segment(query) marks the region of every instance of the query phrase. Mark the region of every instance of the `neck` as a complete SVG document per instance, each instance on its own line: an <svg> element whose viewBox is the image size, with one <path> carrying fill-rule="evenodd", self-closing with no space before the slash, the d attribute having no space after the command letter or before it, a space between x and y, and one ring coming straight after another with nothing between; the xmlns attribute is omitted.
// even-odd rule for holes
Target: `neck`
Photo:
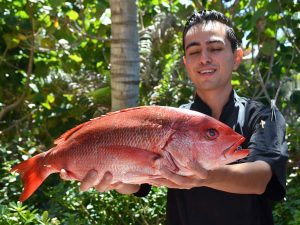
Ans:
<svg viewBox="0 0 300 225"><path fill-rule="evenodd" d="M223 108L228 101L232 90L232 86L225 88L222 91L218 90L204 90L206 91L201 90L197 90L197 93L200 98L207 104L212 111L212 117L219 120L220 117L222 112Z"/></svg>

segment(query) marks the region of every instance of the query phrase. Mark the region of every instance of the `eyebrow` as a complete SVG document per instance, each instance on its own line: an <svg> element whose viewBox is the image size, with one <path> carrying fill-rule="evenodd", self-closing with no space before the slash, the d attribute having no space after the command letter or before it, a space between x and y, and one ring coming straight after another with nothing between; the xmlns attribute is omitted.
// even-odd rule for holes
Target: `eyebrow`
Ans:
<svg viewBox="0 0 300 225"><path fill-rule="evenodd" d="M185 50L189 50L187 49L194 46L201 46L201 44L199 42L195 41L190 43L186 46ZM220 40L210 40L205 43L208 45L216 43L220 43L224 45L225 45L224 41Z"/></svg>

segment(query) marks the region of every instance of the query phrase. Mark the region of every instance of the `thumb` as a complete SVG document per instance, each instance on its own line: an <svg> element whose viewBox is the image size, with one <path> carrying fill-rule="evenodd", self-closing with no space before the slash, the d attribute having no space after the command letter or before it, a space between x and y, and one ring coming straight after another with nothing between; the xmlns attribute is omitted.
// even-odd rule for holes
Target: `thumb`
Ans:
<svg viewBox="0 0 300 225"><path fill-rule="evenodd" d="M199 162L195 161L191 161L188 165L188 167L198 178L203 179L207 179L208 175L208 170L203 167Z"/></svg>
<svg viewBox="0 0 300 225"><path fill-rule="evenodd" d="M72 177L65 169L61 169L59 174L61 179L66 180L74 180L76 179Z"/></svg>

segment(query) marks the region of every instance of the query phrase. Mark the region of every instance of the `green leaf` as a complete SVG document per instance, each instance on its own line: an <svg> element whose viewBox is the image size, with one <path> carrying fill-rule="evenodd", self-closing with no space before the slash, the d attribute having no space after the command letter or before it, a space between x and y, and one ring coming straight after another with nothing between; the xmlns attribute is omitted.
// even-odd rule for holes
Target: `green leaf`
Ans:
<svg viewBox="0 0 300 225"><path fill-rule="evenodd" d="M42 215L42 220L43 222L47 222L49 217L49 215L48 211L44 211Z"/></svg>
<svg viewBox="0 0 300 225"><path fill-rule="evenodd" d="M72 100L74 96L75 95L69 94L63 94L63 96L67 98L68 101L72 101Z"/></svg>
<svg viewBox="0 0 300 225"><path fill-rule="evenodd" d="M79 16L79 15L76 11L72 10L69 11L65 14L72 20L77 20Z"/></svg>
<svg viewBox="0 0 300 225"><path fill-rule="evenodd" d="M42 106L49 110L51 110L51 105L47 102L45 102L41 104Z"/></svg>
<svg viewBox="0 0 300 225"><path fill-rule="evenodd" d="M160 5L159 4L159 1L157 0L152 0L150 4L156 6Z"/></svg>
<svg viewBox="0 0 300 225"><path fill-rule="evenodd" d="M47 100L49 103L53 103L55 101L55 97L52 93L48 95L47 96Z"/></svg>
<svg viewBox="0 0 300 225"><path fill-rule="evenodd" d="M103 63L103 61L99 61L101 62L97 62L96 66L97 68L101 67L101 66Z"/></svg>
<svg viewBox="0 0 300 225"><path fill-rule="evenodd" d="M264 43L262 48L259 50L265 55L270 56L272 54L274 46L274 42L270 41L272 42L266 42Z"/></svg>
<svg viewBox="0 0 300 225"><path fill-rule="evenodd" d="M11 49L17 47L19 45L20 41L15 35L9 34L5 34L2 36L8 49Z"/></svg>
<svg viewBox="0 0 300 225"><path fill-rule="evenodd" d="M103 87L95 90L95 91L89 93L89 95L93 97L94 101L98 104L105 105L110 105L111 103L111 87L107 86L108 87Z"/></svg>
<svg viewBox="0 0 300 225"><path fill-rule="evenodd" d="M55 45L54 41L50 38L48 37L44 38L40 41L42 42L40 43L42 48L50 49L54 47Z"/></svg>
<svg viewBox="0 0 300 225"><path fill-rule="evenodd" d="M267 28L267 30L266 28L264 32L268 37L273 38L275 37L275 31L269 28Z"/></svg>
<svg viewBox="0 0 300 225"><path fill-rule="evenodd" d="M13 5L19 7L23 7L23 6L22 2L18 0L19 1L13 1Z"/></svg>
<svg viewBox="0 0 300 225"><path fill-rule="evenodd" d="M281 19L281 16L278 14L272 14L274 15L270 15L269 18L271 21L275 22Z"/></svg>
<svg viewBox="0 0 300 225"><path fill-rule="evenodd" d="M81 42L80 46L81 48L85 48L87 46L88 42L89 41L85 41Z"/></svg>
<svg viewBox="0 0 300 225"><path fill-rule="evenodd" d="M39 19L39 20L44 22L46 28L47 27L48 28L49 27L53 24L52 23L51 19L49 15L42 14Z"/></svg>
<svg viewBox="0 0 300 225"><path fill-rule="evenodd" d="M233 86L239 86L240 85L240 81L238 80L232 80L231 83Z"/></svg>
<svg viewBox="0 0 300 225"><path fill-rule="evenodd" d="M36 94L37 92L38 94L39 90L36 84L32 83L30 83L29 86Z"/></svg>
<svg viewBox="0 0 300 225"><path fill-rule="evenodd" d="M65 1L63 0L49 0L50 5L54 8L56 8L62 5Z"/></svg>
<svg viewBox="0 0 300 225"><path fill-rule="evenodd" d="M19 11L15 14L16 16L21 18L24 19L28 19L29 17L29 16L26 11L21 11L23 10Z"/></svg>
<svg viewBox="0 0 300 225"><path fill-rule="evenodd" d="M69 55L69 58L78 63L82 62L82 57L74 54L73 55Z"/></svg>

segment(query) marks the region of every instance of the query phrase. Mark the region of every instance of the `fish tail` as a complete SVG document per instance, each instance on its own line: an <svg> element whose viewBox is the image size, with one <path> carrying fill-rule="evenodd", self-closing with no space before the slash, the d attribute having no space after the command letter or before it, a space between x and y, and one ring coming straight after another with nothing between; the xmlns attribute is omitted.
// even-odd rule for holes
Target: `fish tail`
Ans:
<svg viewBox="0 0 300 225"><path fill-rule="evenodd" d="M11 172L16 172L20 174L21 175L21 179L24 186L23 192L22 193L19 199L22 203L23 202L33 194L33 193L42 183L53 171L43 163L46 152L44 152L33 157L13 167L10 171Z"/></svg>

